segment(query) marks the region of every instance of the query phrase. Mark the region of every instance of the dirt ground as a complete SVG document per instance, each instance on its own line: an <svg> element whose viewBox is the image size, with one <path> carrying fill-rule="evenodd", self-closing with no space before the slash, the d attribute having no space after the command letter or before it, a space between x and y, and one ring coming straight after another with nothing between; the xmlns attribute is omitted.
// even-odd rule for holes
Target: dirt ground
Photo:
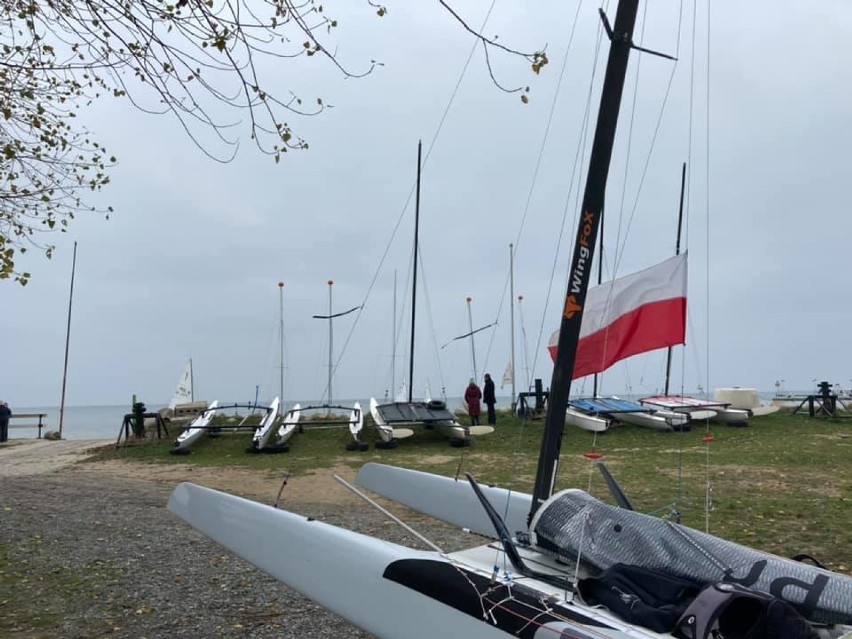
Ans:
<svg viewBox="0 0 852 639"><path fill-rule="evenodd" d="M225 491L238 488L240 493L264 501L274 501L286 477L273 471L223 467L211 468L199 467L186 464L166 465L143 464L116 460L81 463L91 457L97 448L113 443L105 440L13 440L6 444L0 444L0 477L36 476L63 470L65 474L78 473L83 475L146 481L172 486L186 481ZM352 493L332 477L338 475L350 482L354 481L354 472L346 467L338 467L320 474L287 478L287 485L281 493L281 503L343 504L352 502Z"/></svg>
<svg viewBox="0 0 852 639"><path fill-rule="evenodd" d="M159 637L282 639L368 638L366 634L221 548L168 512L165 505L174 486L184 480L234 493L268 504L275 503L284 477L274 471L88 461L93 449L110 441L28 441L0 444L0 636L21 639L88 639L107 636L134 639ZM425 548L415 537L360 500L334 479L335 472L351 482L354 473L346 467L289 479L279 501L282 508L338 526L416 548ZM407 521L440 546L451 550L471 543L468 535L435 522L416 518Z"/></svg>

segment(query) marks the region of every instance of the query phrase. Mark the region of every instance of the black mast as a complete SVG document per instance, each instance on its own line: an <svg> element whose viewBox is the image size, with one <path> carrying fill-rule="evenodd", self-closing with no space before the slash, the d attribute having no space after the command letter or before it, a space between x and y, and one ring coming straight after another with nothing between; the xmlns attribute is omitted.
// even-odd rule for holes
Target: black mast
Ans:
<svg viewBox="0 0 852 639"><path fill-rule="evenodd" d="M414 250L412 298L411 325L410 348L409 382L408 393L408 404L412 403L413 393L413 377L414 363L416 303L417 270L418 258L418 242L420 199L421 165L422 141L418 141L418 147L416 192L415 221Z"/></svg>
<svg viewBox="0 0 852 639"><path fill-rule="evenodd" d="M551 383L549 400L532 501L530 520L542 503L551 496L556 478L566 412L585 302L591 271L598 228L605 198L605 191L627 66L639 0L620 0L614 26L611 30L602 9L601 15L611 42L581 213L569 275L569 279L560 327L558 350Z"/></svg>
<svg viewBox="0 0 852 639"><path fill-rule="evenodd" d="M676 255L680 254L680 248L685 190L686 180L686 171L687 165L685 161L682 166L681 186L679 208L678 222L676 244ZM672 347L669 345L667 353L667 363L664 393L667 397L669 394L671 368L672 360Z"/></svg>

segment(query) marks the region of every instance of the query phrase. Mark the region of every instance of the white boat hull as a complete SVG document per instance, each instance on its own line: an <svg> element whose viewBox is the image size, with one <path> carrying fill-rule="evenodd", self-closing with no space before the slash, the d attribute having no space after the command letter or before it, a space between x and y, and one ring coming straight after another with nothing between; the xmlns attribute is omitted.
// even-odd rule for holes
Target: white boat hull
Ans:
<svg viewBox="0 0 852 639"><path fill-rule="evenodd" d="M748 425L750 414L748 410L726 408L728 409L724 409L716 410L715 415L709 419L711 421L728 425L744 427Z"/></svg>
<svg viewBox="0 0 852 639"><path fill-rule="evenodd" d="M189 448L203 435L208 432L208 427L215 413L215 409L217 406L217 401L213 401L209 406L207 410L197 417L182 433L177 436L174 447L169 451L176 454L185 454L189 452Z"/></svg>
<svg viewBox="0 0 852 639"><path fill-rule="evenodd" d="M617 414L616 418L618 422L625 424L633 425L645 428L649 428L657 431L666 432L674 430L672 423L664 417L656 414L644 412L627 412Z"/></svg>
<svg viewBox="0 0 852 639"><path fill-rule="evenodd" d="M278 397L275 397L261 422L258 426L253 436L252 444L255 450L262 450L268 443L273 433L275 423L277 419L280 401Z"/></svg>
<svg viewBox="0 0 852 639"><path fill-rule="evenodd" d="M285 414L283 422L278 429L277 436L276 446L285 446L297 429L301 414L301 408L299 402Z"/></svg>
<svg viewBox="0 0 852 639"><path fill-rule="evenodd" d="M568 407L566 410L566 416L565 423L572 426L578 427L584 430L592 432L604 432L610 428L611 424L611 420L601 416L590 415Z"/></svg>
<svg viewBox="0 0 852 639"><path fill-rule="evenodd" d="M493 575L495 558L502 553L498 545L487 545L447 555L411 549L197 485L180 484L167 502L170 511L209 537L278 580L377 637L389 639L432 639L439 637L502 639L519 636L515 631L522 626L531 630L521 635L536 638L568 636L578 639L658 639L661 635L627 624L605 611L564 601L565 592L551 585L532 579L517 583L506 570ZM545 571L556 574L563 569L550 559L533 552L537 560L545 563Z"/></svg>

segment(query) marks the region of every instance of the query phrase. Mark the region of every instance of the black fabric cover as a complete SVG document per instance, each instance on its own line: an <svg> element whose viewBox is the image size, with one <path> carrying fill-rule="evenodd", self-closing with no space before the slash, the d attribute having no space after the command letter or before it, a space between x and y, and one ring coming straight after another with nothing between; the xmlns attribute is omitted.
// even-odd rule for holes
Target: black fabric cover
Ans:
<svg viewBox="0 0 852 639"><path fill-rule="evenodd" d="M597 576L581 580L578 584L578 589L585 602L591 605L600 605L627 621L661 633L670 632L699 591L701 586L693 582L653 570L625 564L615 564Z"/></svg>
<svg viewBox="0 0 852 639"><path fill-rule="evenodd" d="M731 583L722 583L709 586L702 591L681 617L673 634L684 639L707 639L717 633L726 639L814 639L817 635L809 623L792 605L778 598Z"/></svg>

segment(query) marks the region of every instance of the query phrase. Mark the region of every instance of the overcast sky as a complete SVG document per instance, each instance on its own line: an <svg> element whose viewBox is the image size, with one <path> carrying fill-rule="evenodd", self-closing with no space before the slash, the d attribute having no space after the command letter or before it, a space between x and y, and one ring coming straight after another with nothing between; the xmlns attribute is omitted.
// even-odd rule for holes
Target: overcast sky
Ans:
<svg viewBox="0 0 852 639"><path fill-rule="evenodd" d="M365 303L363 311L334 321L334 399L382 397L391 384L394 272L397 278L397 384L408 371L410 288L417 140L430 153L423 172L420 229L422 262L417 311L415 390L459 396L474 372L469 341L446 342L468 330L468 295L474 328L496 321L496 327L476 335L477 378L488 372L499 381L510 358L509 243L515 242L515 293L525 298L515 315L518 391L533 377L551 380L546 341L557 324L582 185L588 148L580 143L593 68L601 78L607 45L599 44L598 4L570 2L497 2L484 32L522 51L546 46L550 63L538 77L520 60L494 54L495 75L506 86L530 85L530 104L498 91L491 82L481 49L474 55L439 133L435 135L474 41L436 2L388 3L389 14L380 20L358 2L326 7L341 23L334 40L340 58L357 70L374 58L385 64L367 78L345 80L322 60L281 61L279 75L306 97L320 96L335 107L315 118L289 120L310 143L309 151L289 153L277 166L245 140L234 162L218 165L199 153L169 116L145 115L119 99L97 102L85 115L88 125L120 162L101 201L117 211L108 222L98 215L78 217L67 234L51 237L58 248L51 262L31 253L17 265L33 274L29 286L0 283L4 332L0 396L14 406L59 405L73 241L78 250L66 403L70 405L125 404L135 392L151 406L167 402L189 357L194 363L197 397L221 402L273 397L279 390L279 281L284 281L285 403L323 398L327 392L328 324L311 316L328 313L330 278L334 313ZM608 188L604 254L606 278L651 266L674 253L681 163L690 161L688 212L682 247L689 249L689 344L675 354L673 389L739 385L769 391L782 378L786 389L810 389L815 379L852 384L848 328L852 323L849 262L852 231L848 210L852 140L850 51L852 6L838 0L819 3L783 1L713 3L710 26L708 154L707 7L699 2L692 64L692 8L685 7L678 35L680 2L659 0L641 9L636 39L646 47L679 56L679 62L633 53ZM604 393L653 393L663 386L665 353L652 353L616 365L603 378ZM481 25L490 2L455 3L470 24ZM593 83L591 102L596 115L600 82ZM574 391L590 393L590 382L577 382ZM576 13L576 36L565 57Z"/></svg>

